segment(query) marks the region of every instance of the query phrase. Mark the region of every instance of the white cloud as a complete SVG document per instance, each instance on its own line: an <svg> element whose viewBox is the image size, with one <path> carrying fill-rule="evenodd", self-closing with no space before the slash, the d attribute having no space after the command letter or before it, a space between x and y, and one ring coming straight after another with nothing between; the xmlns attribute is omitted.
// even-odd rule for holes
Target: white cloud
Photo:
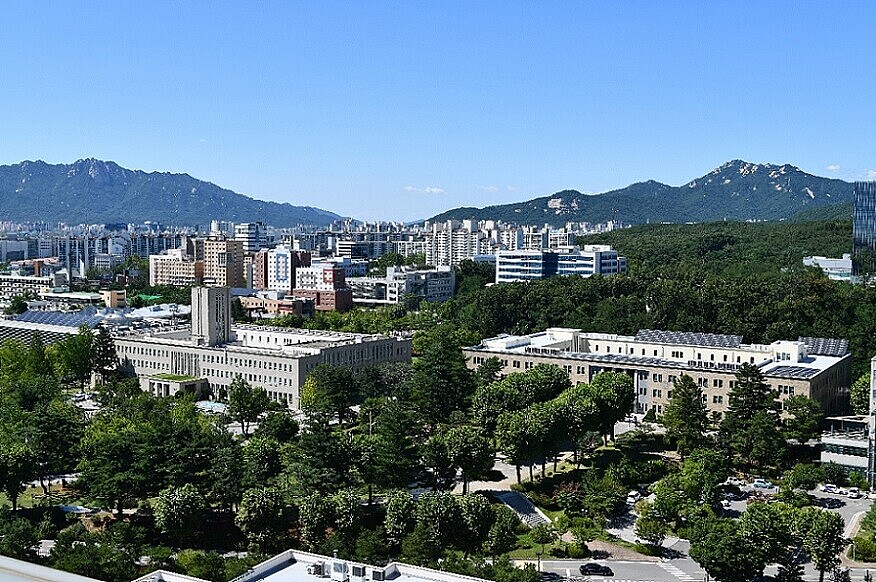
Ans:
<svg viewBox="0 0 876 582"><path fill-rule="evenodd" d="M868 169L869 170L865 170L865 175L866 173L867 180L876 180L876 170Z"/></svg>
<svg viewBox="0 0 876 582"><path fill-rule="evenodd" d="M417 187L408 185L403 189L407 192L413 193L436 194L444 194L445 192L444 188L430 186L422 187Z"/></svg>
<svg viewBox="0 0 876 582"><path fill-rule="evenodd" d="M515 186L508 185L506 188L509 192L514 192L518 190L519 189Z"/></svg>
<svg viewBox="0 0 876 582"><path fill-rule="evenodd" d="M477 186L477 189L481 191L490 192L496 192L500 189L496 186L492 185L479 185L481 186Z"/></svg>
<svg viewBox="0 0 876 582"><path fill-rule="evenodd" d="M826 167L827 172L828 171L835 172L840 170L842 168L837 164L831 164Z"/></svg>

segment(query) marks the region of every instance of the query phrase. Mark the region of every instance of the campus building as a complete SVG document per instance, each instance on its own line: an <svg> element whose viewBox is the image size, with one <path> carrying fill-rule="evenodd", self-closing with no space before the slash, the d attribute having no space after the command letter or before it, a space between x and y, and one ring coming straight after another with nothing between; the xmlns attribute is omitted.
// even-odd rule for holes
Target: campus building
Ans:
<svg viewBox="0 0 876 582"><path fill-rule="evenodd" d="M597 275L609 276L627 273L627 260L608 245L587 245L581 249L572 247L548 250L501 250L496 252L496 283L536 280L554 276L575 275L586 277Z"/></svg>
<svg viewBox="0 0 876 582"><path fill-rule="evenodd" d="M671 399L674 379L683 374L689 375L702 387L709 410L724 414L729 404L728 392L735 386L736 373L743 363L758 366L769 386L777 391L780 402L793 395L804 395L818 401L827 414L847 410L851 370L851 357L846 339L800 338L794 341L777 341L770 344L743 344L741 336L649 330L641 330L634 336L585 332L577 329L551 328L543 332L523 336L503 335L484 340L480 345L463 349L470 367L475 368L492 356L500 359L505 374L527 370L538 364L552 364L565 369L573 383L590 381L600 371L624 372L633 378L636 391L635 413L645 413L650 409L661 415Z"/></svg>
<svg viewBox="0 0 876 582"><path fill-rule="evenodd" d="M188 381L202 378L214 395L228 387L238 374L252 385L264 388L271 399L293 408L299 408L300 389L311 370L319 364L345 366L358 370L368 365L386 362L409 362L411 357L411 339L388 336L276 328L251 325L231 325L230 294L228 289L199 287L192 290L192 329L145 333L133 332L114 335L115 349L124 370L140 377L162 378L183 377Z"/></svg>
<svg viewBox="0 0 876 582"><path fill-rule="evenodd" d="M854 275L873 274L876 270L876 182L856 182L854 188L853 241Z"/></svg>
<svg viewBox="0 0 876 582"><path fill-rule="evenodd" d="M434 269L419 270L407 267L388 267L384 277L355 277L347 280L352 290L354 303L375 304L400 304L408 297L415 297L428 302L442 302L452 298L455 291L455 272L452 267L445 266Z"/></svg>
<svg viewBox="0 0 876 582"><path fill-rule="evenodd" d="M855 471L865 475L872 488L876 486L876 356L871 361L870 388L870 406L868 415L830 417L826 418L827 428L821 438L822 446L820 456L821 463L837 463L847 472Z"/></svg>

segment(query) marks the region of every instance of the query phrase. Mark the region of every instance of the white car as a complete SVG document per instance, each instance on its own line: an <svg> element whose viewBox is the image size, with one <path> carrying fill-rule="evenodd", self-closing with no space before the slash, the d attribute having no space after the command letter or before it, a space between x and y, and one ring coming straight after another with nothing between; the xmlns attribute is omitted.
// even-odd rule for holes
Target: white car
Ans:
<svg viewBox="0 0 876 582"><path fill-rule="evenodd" d="M744 480L737 477L729 477L725 482L726 484L741 487L746 485L746 482Z"/></svg>
<svg viewBox="0 0 876 582"><path fill-rule="evenodd" d="M641 494L637 491L630 491L627 498L627 503L631 505L635 504L637 502L641 499Z"/></svg>
<svg viewBox="0 0 876 582"><path fill-rule="evenodd" d="M862 497L863 496L859 488L855 487L850 487L847 496L852 499L858 499Z"/></svg>
<svg viewBox="0 0 876 582"><path fill-rule="evenodd" d="M849 494L849 489L843 487L839 487L835 492L836 494L846 496Z"/></svg>
<svg viewBox="0 0 876 582"><path fill-rule="evenodd" d="M838 489L836 485L832 484L824 484L819 487L820 492L831 493L836 493Z"/></svg>

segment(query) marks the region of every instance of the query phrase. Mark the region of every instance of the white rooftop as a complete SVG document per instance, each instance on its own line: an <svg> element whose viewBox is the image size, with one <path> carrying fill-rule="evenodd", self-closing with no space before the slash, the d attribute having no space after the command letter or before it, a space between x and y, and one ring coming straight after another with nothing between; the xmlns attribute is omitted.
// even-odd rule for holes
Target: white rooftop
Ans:
<svg viewBox="0 0 876 582"><path fill-rule="evenodd" d="M0 579L4 582L100 582L98 580L18 560L4 556L0 556Z"/></svg>

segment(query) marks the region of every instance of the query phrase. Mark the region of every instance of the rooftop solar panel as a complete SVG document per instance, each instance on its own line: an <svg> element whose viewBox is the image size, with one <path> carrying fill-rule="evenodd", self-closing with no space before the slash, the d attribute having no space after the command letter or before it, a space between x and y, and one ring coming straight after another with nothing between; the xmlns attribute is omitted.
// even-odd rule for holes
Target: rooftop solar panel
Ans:
<svg viewBox="0 0 876 582"><path fill-rule="evenodd" d="M849 352L849 343L847 339L827 338L801 337L797 339L805 344L810 355L821 355L826 356L841 357L845 355Z"/></svg>
<svg viewBox="0 0 876 582"><path fill-rule="evenodd" d="M639 330L635 336L638 341L668 344L689 345L708 347L737 348L741 345L742 336L704 333L666 331L644 329L646 330Z"/></svg>
<svg viewBox="0 0 876 582"><path fill-rule="evenodd" d="M787 378L808 379L818 374L821 370L817 369L797 366L777 366L765 372L765 376L775 376Z"/></svg>

